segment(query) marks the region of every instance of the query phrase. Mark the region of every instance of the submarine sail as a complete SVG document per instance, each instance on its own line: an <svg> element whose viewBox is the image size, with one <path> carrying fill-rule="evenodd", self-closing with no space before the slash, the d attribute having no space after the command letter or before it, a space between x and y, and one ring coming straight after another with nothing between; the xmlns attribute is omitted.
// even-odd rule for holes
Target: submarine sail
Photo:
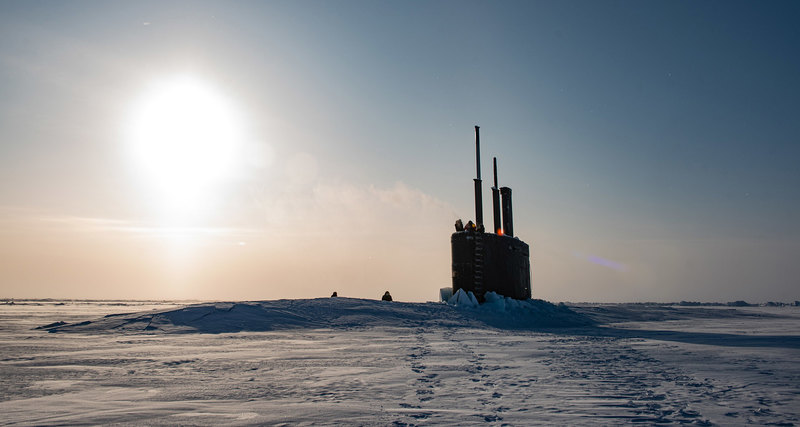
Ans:
<svg viewBox="0 0 800 427"><path fill-rule="evenodd" d="M494 292L504 296L522 300L531 298L530 251L528 244L514 236L511 196L511 189L507 187L498 188L496 157L493 162L494 171L494 185L492 189L492 208L494 223L494 233L486 232L483 222L481 177L480 164L480 127L475 125L476 161L477 177L474 181L476 222L470 221L465 227L460 219L456 223L456 231L451 236L453 294L460 289L471 292L483 303L486 292Z"/></svg>

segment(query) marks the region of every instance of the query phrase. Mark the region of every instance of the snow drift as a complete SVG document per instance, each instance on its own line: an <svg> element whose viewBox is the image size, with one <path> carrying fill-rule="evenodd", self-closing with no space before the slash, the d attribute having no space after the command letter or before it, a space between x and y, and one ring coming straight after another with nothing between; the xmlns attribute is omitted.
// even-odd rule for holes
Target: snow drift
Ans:
<svg viewBox="0 0 800 427"><path fill-rule="evenodd" d="M593 322L586 316L575 312L566 307L539 300L518 301L490 293L485 304L479 305L472 294L460 290L447 303L408 303L349 298L327 298L247 302L229 302L194 304L179 308L109 315L99 319L73 323L57 322L39 327L50 332L85 332L89 333L116 332L223 333L247 331L265 331L307 328L315 329L324 328L405 327L433 326L448 327L493 327L511 329L557 328L589 325Z"/></svg>
<svg viewBox="0 0 800 427"><path fill-rule="evenodd" d="M475 319L487 325L504 329L522 329L556 327L567 327L586 326L594 323L589 317L575 312L563 304L556 305L546 301L537 299L518 300L502 296L494 292L487 292L484 296L485 302L480 305L473 293L459 289L447 302L461 311L464 315Z"/></svg>

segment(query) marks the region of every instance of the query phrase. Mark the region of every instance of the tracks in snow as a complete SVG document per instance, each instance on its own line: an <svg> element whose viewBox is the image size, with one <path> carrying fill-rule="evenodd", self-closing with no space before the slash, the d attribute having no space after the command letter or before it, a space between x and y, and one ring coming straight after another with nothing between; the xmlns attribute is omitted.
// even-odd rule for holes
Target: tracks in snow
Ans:
<svg viewBox="0 0 800 427"><path fill-rule="evenodd" d="M706 425L711 424L694 403L706 401L715 386L708 381L692 378L677 367L659 360L636 348L637 340L586 335L567 335L489 330L417 328L408 339L410 345L404 360L414 379L407 381L408 391L400 398L397 425L413 425L425 421L450 421L454 419L479 423L508 424L523 424L532 417L550 423L595 424L600 423L666 423Z"/></svg>

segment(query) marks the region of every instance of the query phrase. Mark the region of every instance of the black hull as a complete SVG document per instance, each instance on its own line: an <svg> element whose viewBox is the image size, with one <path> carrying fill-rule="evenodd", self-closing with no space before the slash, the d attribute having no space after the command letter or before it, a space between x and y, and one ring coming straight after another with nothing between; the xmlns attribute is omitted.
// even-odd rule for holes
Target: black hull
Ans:
<svg viewBox="0 0 800 427"><path fill-rule="evenodd" d="M451 234L453 293L460 289L473 292L477 299L483 303L485 292L495 292L507 297L523 300L531 298L531 280L528 244L516 238L495 234L472 231L462 231Z"/></svg>

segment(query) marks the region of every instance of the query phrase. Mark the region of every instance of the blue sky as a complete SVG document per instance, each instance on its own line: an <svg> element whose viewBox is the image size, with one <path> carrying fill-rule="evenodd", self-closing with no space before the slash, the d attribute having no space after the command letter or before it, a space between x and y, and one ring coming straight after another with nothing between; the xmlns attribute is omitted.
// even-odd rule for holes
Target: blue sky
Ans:
<svg viewBox="0 0 800 427"><path fill-rule="evenodd" d="M498 156L501 184L514 188L515 233L532 246L534 296L554 300L797 300L800 201L798 159L800 72L797 2L657 2L653 1L477 2L319 2L4 2L0 7L0 229L6 261L0 265L5 296L239 298L305 297L331 293L376 298L387 288L404 300L434 299L438 288L449 285L449 235L454 219L472 217L473 125L482 126L483 164ZM164 219L162 207L130 158L124 123L149 84L185 74L208 84L238 109L247 136L236 172L211 190L203 214Z"/></svg>

